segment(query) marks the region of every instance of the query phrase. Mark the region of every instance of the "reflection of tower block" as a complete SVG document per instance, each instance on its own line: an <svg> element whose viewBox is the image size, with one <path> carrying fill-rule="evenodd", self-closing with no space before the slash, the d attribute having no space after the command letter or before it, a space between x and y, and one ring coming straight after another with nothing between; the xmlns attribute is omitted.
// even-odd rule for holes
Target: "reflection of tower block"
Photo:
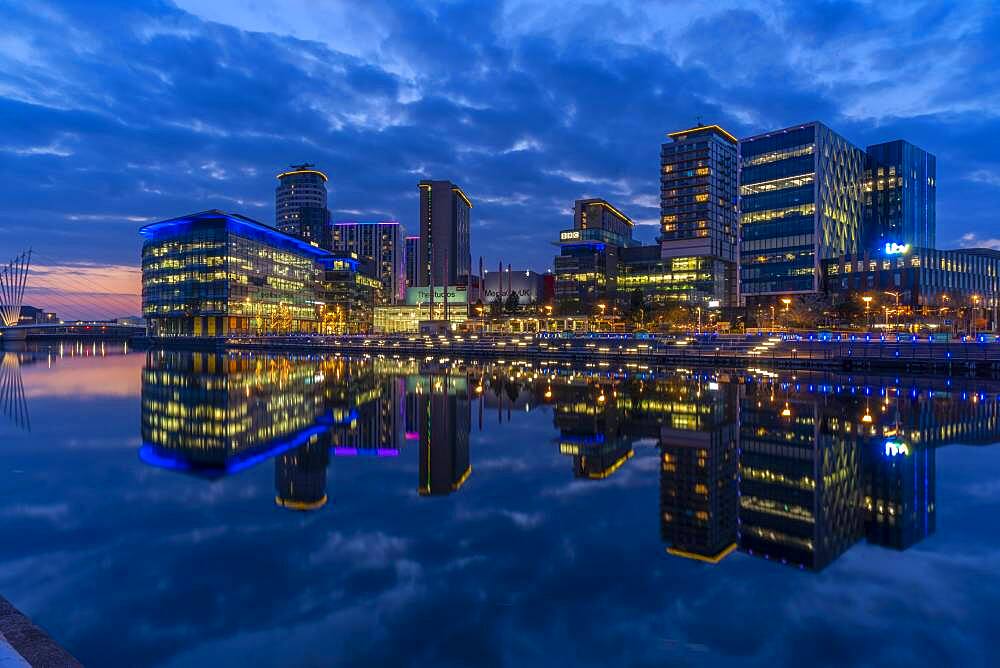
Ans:
<svg viewBox="0 0 1000 668"><path fill-rule="evenodd" d="M737 454L735 425L727 424L709 431L689 431L665 428L661 433L660 501L662 539L668 544L667 553L715 564L735 549L737 533Z"/></svg>
<svg viewBox="0 0 1000 668"><path fill-rule="evenodd" d="M469 437L471 426L470 404L467 395L433 391L429 394L418 394L415 402L419 421L419 485L418 490L421 495L440 495L449 494L460 489L471 473L469 446Z"/></svg>
<svg viewBox="0 0 1000 668"><path fill-rule="evenodd" d="M327 468L329 461L329 446L327 436L313 436L308 443L277 458L275 468L276 504L282 507L294 510L306 511L319 509L327 503Z"/></svg>
<svg viewBox="0 0 1000 668"><path fill-rule="evenodd" d="M936 531L935 493L936 485L935 449L931 447L916 447L894 439L888 440L877 439L865 445L863 452L865 530L866 542L898 550L906 550Z"/></svg>
<svg viewBox="0 0 1000 668"><path fill-rule="evenodd" d="M603 439L603 435L598 434L590 437L575 437L564 435L560 444L560 451L564 454L572 454L574 477L583 479L596 480L602 480L612 475L627 461L632 458L634 452L629 441L622 439L617 439L609 442Z"/></svg>
<svg viewBox="0 0 1000 668"><path fill-rule="evenodd" d="M573 476L577 478L584 478L588 480L603 480L622 467L624 463L631 459L635 452L628 443L621 443L616 446L607 444L591 449L585 450L583 454L576 455L573 459Z"/></svg>

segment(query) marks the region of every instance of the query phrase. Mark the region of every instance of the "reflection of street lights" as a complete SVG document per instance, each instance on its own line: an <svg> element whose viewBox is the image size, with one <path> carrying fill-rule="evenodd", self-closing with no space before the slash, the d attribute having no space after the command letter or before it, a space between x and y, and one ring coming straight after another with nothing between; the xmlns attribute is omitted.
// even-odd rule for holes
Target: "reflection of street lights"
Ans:
<svg viewBox="0 0 1000 668"><path fill-rule="evenodd" d="M866 329L869 330L871 329L870 311L870 305L874 297L867 295L861 297L865 304L865 315Z"/></svg>

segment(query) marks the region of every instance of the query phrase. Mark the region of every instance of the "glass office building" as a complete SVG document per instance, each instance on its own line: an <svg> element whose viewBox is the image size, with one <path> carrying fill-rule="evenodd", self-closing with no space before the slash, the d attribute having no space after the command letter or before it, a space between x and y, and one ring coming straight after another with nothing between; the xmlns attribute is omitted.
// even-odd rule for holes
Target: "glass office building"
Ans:
<svg viewBox="0 0 1000 668"><path fill-rule="evenodd" d="M865 201L864 218L864 232L861 250L871 250L892 243L922 248L934 248L936 240L936 157L907 141L897 140L868 147L864 186Z"/></svg>
<svg viewBox="0 0 1000 668"><path fill-rule="evenodd" d="M643 295L643 299L646 304L660 307L675 304L704 305L729 293L729 282L734 268L733 264L711 256L685 256L669 258L662 257L660 246L641 246L620 249L617 281L618 299L621 305L627 305L637 288Z"/></svg>
<svg viewBox="0 0 1000 668"><path fill-rule="evenodd" d="M555 299L565 311L590 312L598 302L606 302L610 305L617 296L617 280L619 261L619 249L637 245L632 237L633 221L610 203L602 199L576 200L574 208L574 228L561 231L558 243L560 254L554 258L555 273L554 290Z"/></svg>
<svg viewBox="0 0 1000 668"><path fill-rule="evenodd" d="M329 252L243 216L212 210L146 225L139 231L142 236L143 313L155 335L222 336L237 333L284 333L316 331L318 322L317 295L322 276L319 260L331 257Z"/></svg>
<svg viewBox="0 0 1000 668"><path fill-rule="evenodd" d="M854 252L859 248L862 217L865 153L821 123L814 122L740 140L740 208L741 214L740 291L748 306L770 303L783 295L815 293L820 290L820 265L823 260Z"/></svg>

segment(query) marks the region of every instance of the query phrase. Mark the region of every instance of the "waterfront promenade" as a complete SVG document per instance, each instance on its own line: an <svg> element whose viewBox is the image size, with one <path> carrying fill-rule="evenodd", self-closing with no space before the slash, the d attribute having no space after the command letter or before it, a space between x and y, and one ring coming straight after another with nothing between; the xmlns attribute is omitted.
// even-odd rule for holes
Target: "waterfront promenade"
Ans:
<svg viewBox="0 0 1000 668"><path fill-rule="evenodd" d="M553 334L489 335L332 336L177 338L144 339L147 345L176 348L264 350L400 356L432 356L456 359L492 359L525 360L539 363L610 367L731 367L764 366L771 368L848 370L881 369L943 374L970 373L989 375L1000 374L1000 342L985 336L945 342L910 336L883 337L863 334L828 335L777 334L715 335L700 334L669 336L622 334L581 334L569 336Z"/></svg>

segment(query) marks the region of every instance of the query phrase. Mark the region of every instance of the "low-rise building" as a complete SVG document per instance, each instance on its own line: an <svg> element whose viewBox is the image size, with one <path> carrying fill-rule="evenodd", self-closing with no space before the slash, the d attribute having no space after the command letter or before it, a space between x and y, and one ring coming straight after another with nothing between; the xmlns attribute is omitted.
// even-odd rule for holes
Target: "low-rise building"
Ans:
<svg viewBox="0 0 1000 668"><path fill-rule="evenodd" d="M349 331L363 331L370 321L371 301L377 288L358 269L357 260L349 261L315 245L241 215L211 210L145 225L139 232L142 236L143 314L155 336L225 336L233 334L270 334L311 333L321 331L330 309L341 304Z"/></svg>
<svg viewBox="0 0 1000 668"><path fill-rule="evenodd" d="M967 249L941 250L918 248L890 242L878 250L858 255L849 255L825 261L822 266L824 287L834 304L867 296L872 298L868 303L869 308L900 307L912 315L937 315L939 319L951 320L961 311L976 318L995 321L1000 295L1000 251L989 249Z"/></svg>

